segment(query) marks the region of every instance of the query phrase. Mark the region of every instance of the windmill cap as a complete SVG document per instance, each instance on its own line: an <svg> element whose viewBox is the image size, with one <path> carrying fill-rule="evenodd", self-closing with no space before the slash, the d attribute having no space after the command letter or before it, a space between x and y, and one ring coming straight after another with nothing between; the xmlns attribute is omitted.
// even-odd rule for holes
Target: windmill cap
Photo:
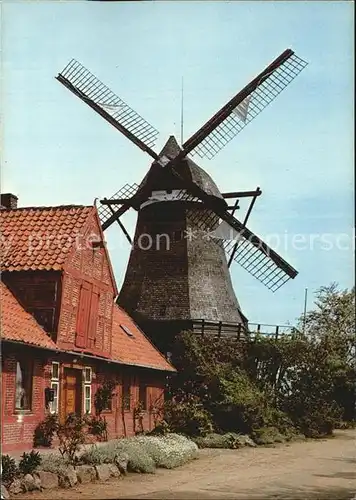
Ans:
<svg viewBox="0 0 356 500"><path fill-rule="evenodd" d="M171 159L175 158L179 153L181 149L176 139L173 135L171 135L168 140L159 154L160 157L165 156Z"/></svg>

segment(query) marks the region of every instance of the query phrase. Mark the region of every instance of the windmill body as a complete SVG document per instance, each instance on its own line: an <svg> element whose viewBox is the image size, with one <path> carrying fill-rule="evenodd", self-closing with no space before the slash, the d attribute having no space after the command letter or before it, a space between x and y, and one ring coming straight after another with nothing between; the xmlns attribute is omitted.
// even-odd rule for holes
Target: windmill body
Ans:
<svg viewBox="0 0 356 500"><path fill-rule="evenodd" d="M208 236L218 226L218 219L210 210L211 216L200 217L199 212L203 209L200 201L188 201L180 199L183 184L176 177L165 173L163 166L151 186L151 190L139 208L134 240L124 281L119 296L118 303L126 310L153 336L164 335L164 331L179 331L183 328L191 328L194 320L203 319L210 321L232 322L244 326L246 321L242 313L233 289L224 249ZM184 178L190 179L208 194L219 199L223 198L215 183L207 173L189 159L182 161L178 168ZM176 157L180 149L174 137L170 138L158 157L163 158ZM141 183L140 189L144 187L150 174Z"/></svg>
<svg viewBox="0 0 356 500"><path fill-rule="evenodd" d="M99 211L103 231L116 222L123 231L132 248L124 281L118 301L152 337L161 349L166 350L169 345L162 335L168 331L173 336L176 331L190 328L194 320L211 321L219 324L219 334L224 334L220 327L223 321L237 325L239 333L246 330L247 321L241 310L233 289L228 267L235 261L274 293L298 272L246 226L257 197L262 193L258 187L255 191L221 193L209 175L191 160L190 155L212 158L283 91L307 65L291 49L287 49L231 99L180 147L172 135L159 155L153 149L159 132L77 61L72 60L56 78L63 85L154 160L147 174L140 185L126 185L112 197L102 199ZM131 207L138 212L137 225L133 242L120 219ZM242 222L235 217L240 197L251 197L251 204ZM228 205L227 200L235 199L234 205Z"/></svg>

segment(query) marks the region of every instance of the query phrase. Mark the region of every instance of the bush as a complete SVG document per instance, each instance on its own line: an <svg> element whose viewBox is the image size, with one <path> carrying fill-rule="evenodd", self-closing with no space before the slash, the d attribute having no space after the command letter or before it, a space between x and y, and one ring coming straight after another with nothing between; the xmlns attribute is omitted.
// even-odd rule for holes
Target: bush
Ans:
<svg viewBox="0 0 356 500"><path fill-rule="evenodd" d="M193 441L184 436L176 434L168 434L162 437L154 436L141 436L137 437L137 441L155 462L156 467L170 469L178 467L198 457L198 447Z"/></svg>
<svg viewBox="0 0 356 500"><path fill-rule="evenodd" d="M210 413L203 408L202 404L193 400L179 402L174 400L166 402L165 407L165 418L170 430L174 433L181 433L190 436L203 436L213 431L212 419Z"/></svg>
<svg viewBox="0 0 356 500"><path fill-rule="evenodd" d="M58 475L63 475L65 471L70 464L69 460L66 459L62 456L56 453L45 454L41 455L41 462L40 466L38 466L37 470L42 470L47 472L51 472Z"/></svg>
<svg viewBox="0 0 356 500"><path fill-rule="evenodd" d="M253 432L252 437L256 444L261 445L272 445L276 443L282 443L286 441L286 437L279 432L277 428L273 427L262 427L264 428L257 429Z"/></svg>
<svg viewBox="0 0 356 500"><path fill-rule="evenodd" d="M241 446L239 440L241 436L238 434L232 433L219 434L215 433L208 434L208 435L204 437L198 437L193 440L198 446L200 448L216 448L235 449Z"/></svg>
<svg viewBox="0 0 356 500"><path fill-rule="evenodd" d="M24 452L19 463L19 468L20 472L24 475L28 474L32 474L35 470L41 463L41 457L39 453L33 450L29 453Z"/></svg>
<svg viewBox="0 0 356 500"><path fill-rule="evenodd" d="M154 461L143 446L137 440L134 436L133 438L126 438L118 441L116 450L118 454L121 452L127 454L129 458L128 465L128 470L132 472L154 473L156 468Z"/></svg>
<svg viewBox="0 0 356 500"><path fill-rule="evenodd" d="M14 459L8 455L2 455L2 465L1 482L7 487L9 486L19 473L18 468Z"/></svg>
<svg viewBox="0 0 356 500"><path fill-rule="evenodd" d="M82 417L75 414L69 414L66 419L65 424L60 424L57 433L60 442L59 446L59 450L62 456L71 463L74 464L76 460L76 453L78 452L80 445L85 442L85 435L84 428L86 424L85 420Z"/></svg>
<svg viewBox="0 0 356 500"><path fill-rule="evenodd" d="M33 446L36 447L40 446L49 447L52 445L53 438L58 429L59 425L58 416L55 414L49 414L43 421L39 423L34 432Z"/></svg>
<svg viewBox="0 0 356 500"><path fill-rule="evenodd" d="M87 416L86 419L86 423L88 426L88 432L93 435L96 436L100 437L101 439L105 439L107 435L107 421L100 416Z"/></svg>
<svg viewBox="0 0 356 500"><path fill-rule="evenodd" d="M128 470L133 472L154 473L156 467L169 468L175 468L197 457L198 448L195 443L184 436L173 434L168 434L164 436L137 436L109 442L105 445L93 446L90 450L83 453L80 458L82 462L87 464L96 465L108 462L114 462L115 456L121 453L127 454L129 458L128 465Z"/></svg>

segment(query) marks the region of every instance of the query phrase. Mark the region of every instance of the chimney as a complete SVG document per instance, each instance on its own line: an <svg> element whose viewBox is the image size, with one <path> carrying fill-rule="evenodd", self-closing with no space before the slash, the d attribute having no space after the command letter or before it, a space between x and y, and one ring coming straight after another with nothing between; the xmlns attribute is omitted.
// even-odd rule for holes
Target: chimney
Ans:
<svg viewBox="0 0 356 500"><path fill-rule="evenodd" d="M1 194L1 199L0 204L2 208L9 209L16 209L17 207L17 205L18 197L11 193L7 193L5 194Z"/></svg>

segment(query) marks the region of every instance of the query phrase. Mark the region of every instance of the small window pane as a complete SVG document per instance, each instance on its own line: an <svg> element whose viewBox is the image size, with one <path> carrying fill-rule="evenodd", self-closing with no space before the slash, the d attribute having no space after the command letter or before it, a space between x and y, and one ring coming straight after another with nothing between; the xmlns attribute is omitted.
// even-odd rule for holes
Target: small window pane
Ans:
<svg viewBox="0 0 356 500"><path fill-rule="evenodd" d="M91 383L92 377L92 371L90 367L86 367L84 370L84 379L86 383Z"/></svg>
<svg viewBox="0 0 356 500"><path fill-rule="evenodd" d="M85 385L84 388L84 412L87 413L91 413L91 386L89 385Z"/></svg>
<svg viewBox="0 0 356 500"><path fill-rule="evenodd" d="M58 382L52 382L51 385L51 387L54 391L54 401L50 403L50 412L53 413L58 413L58 398L59 386Z"/></svg>
<svg viewBox="0 0 356 500"><path fill-rule="evenodd" d="M52 365L52 379L59 379L59 363L55 362L53 362Z"/></svg>

